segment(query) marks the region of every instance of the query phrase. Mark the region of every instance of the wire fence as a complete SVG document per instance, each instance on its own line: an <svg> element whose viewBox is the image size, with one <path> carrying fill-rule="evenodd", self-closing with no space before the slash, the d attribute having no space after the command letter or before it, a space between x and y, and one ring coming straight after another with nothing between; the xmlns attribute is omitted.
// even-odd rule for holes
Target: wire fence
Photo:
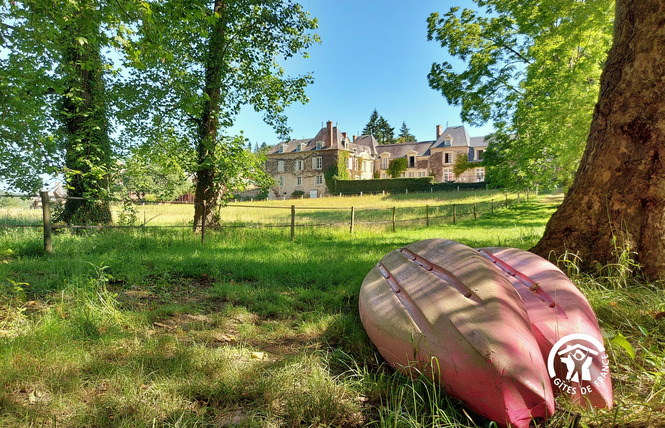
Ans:
<svg viewBox="0 0 665 428"><path fill-rule="evenodd" d="M60 197L41 192L39 196L34 195L0 194L0 230L10 228L42 228L44 233L44 247L47 252L52 252L52 231L58 229L91 230L118 229L165 229L190 228L193 232L201 234L201 241L204 246L206 233L213 230L248 228L290 228L290 239L295 240L296 230L307 228L348 228L350 234L359 226L366 227L381 226L394 232L398 227L431 226L456 223L463 219L477 219L480 215L494 214L495 210L520 202L520 193L512 194L504 193L503 197L471 203L457 203L452 202L413 206L368 207L364 206L319 206L271 204L266 202L242 203L232 202L223 204L215 214L218 220L214 225L204 222L194 227L193 223L195 204L183 202L160 202L126 199L89 199L78 197ZM101 225L81 224L67 224L57 221L58 215L67 200L83 200L108 203L112 205L114 216L114 223ZM203 218L208 218L207 206L203 203ZM529 192L524 195L528 201Z"/></svg>

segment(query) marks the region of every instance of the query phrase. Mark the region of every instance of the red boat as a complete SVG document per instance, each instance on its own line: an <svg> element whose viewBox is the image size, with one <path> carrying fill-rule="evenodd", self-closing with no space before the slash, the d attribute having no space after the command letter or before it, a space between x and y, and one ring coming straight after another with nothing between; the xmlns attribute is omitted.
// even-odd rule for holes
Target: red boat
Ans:
<svg viewBox="0 0 665 428"><path fill-rule="evenodd" d="M531 322L531 328L550 372L553 368L555 374L550 373L554 390L569 396L572 402L580 405L611 408L613 401L612 386L609 374L609 365L602 345L603 341L597 319L587 300L574 284L555 266L544 259L530 252L513 248L493 248L480 248L478 252L495 264L515 288L521 297ZM568 361L574 364L577 360L588 363L584 369L585 375L580 375L576 378L571 373ZM551 357L552 361L548 361L551 351L561 341L563 341ZM576 359L562 355L569 349ZM575 337L566 341L566 337Z"/></svg>
<svg viewBox="0 0 665 428"><path fill-rule="evenodd" d="M443 385L449 394L465 402L472 410L493 420L503 426L528 427L532 421L545 419L554 412L553 394L545 362L531 328L531 322L519 295L504 273L476 250L454 241L433 239L417 242L387 254L367 275L362 285L359 298L361 320L370 338L381 354L392 366L406 374L423 373Z"/></svg>

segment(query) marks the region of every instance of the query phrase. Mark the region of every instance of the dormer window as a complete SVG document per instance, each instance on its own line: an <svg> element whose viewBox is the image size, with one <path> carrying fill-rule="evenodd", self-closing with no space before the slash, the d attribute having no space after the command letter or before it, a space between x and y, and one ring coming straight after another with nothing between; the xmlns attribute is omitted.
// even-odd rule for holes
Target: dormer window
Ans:
<svg viewBox="0 0 665 428"><path fill-rule="evenodd" d="M316 144L316 150L321 150L322 148L323 143L321 141L317 141Z"/></svg>
<svg viewBox="0 0 665 428"><path fill-rule="evenodd" d="M408 167L411 168L415 168L416 166L416 156L408 156Z"/></svg>
<svg viewBox="0 0 665 428"><path fill-rule="evenodd" d="M304 151L306 147L306 143L301 143L299 147L300 147L300 151Z"/></svg>
<svg viewBox="0 0 665 428"><path fill-rule="evenodd" d="M278 152L281 153L282 153L286 152L288 148L288 144L282 144L280 147Z"/></svg>

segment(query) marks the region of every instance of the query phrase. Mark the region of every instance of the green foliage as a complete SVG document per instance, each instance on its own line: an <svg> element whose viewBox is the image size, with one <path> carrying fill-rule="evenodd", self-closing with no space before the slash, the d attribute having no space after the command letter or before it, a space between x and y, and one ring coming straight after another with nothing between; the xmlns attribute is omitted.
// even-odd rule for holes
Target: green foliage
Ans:
<svg viewBox="0 0 665 428"><path fill-rule="evenodd" d="M362 132L365 135L373 135L379 144L389 144L395 142L394 135L394 130L382 116L379 116L377 110L374 109L368 122Z"/></svg>
<svg viewBox="0 0 665 428"><path fill-rule="evenodd" d="M296 190L292 192L291 197L294 198L300 198L304 196L305 192L301 190Z"/></svg>
<svg viewBox="0 0 665 428"><path fill-rule="evenodd" d="M113 166L111 142L108 135L109 121L109 108L117 99L108 96L105 85L113 80L112 65L102 57L102 53L117 46L127 33L130 19L141 6L135 1L110 2L90 0L74 2L28 1L0 2L0 40L4 41L0 58L0 94L3 110L0 137L0 176L11 188L33 193L43 185L41 174L60 175L66 178L69 196L92 198L108 197L109 177ZM68 201L62 215L66 222L105 223L111 219L107 204L88 201Z"/></svg>
<svg viewBox="0 0 665 428"><path fill-rule="evenodd" d="M119 172L116 174L113 192L117 197L145 199L149 194L153 200L161 201L171 201L194 188L186 172L189 165L180 161L180 157L176 157L171 153L160 150L146 150L146 146L134 151L119 168Z"/></svg>
<svg viewBox="0 0 665 428"><path fill-rule="evenodd" d="M464 155L460 155L456 157L455 162L453 168L453 172L455 176L459 176L466 171L477 166L478 165L473 163L468 160L468 156Z"/></svg>
<svg viewBox="0 0 665 428"><path fill-rule="evenodd" d="M121 203L120 210L118 214L118 224L122 226L133 226L137 223L138 219L139 212L136 206L132 200L123 199Z"/></svg>
<svg viewBox="0 0 665 428"><path fill-rule="evenodd" d="M407 170L408 163L406 158L397 158L390 161L389 166L386 172L393 178L398 178L401 174Z"/></svg>
<svg viewBox="0 0 665 428"><path fill-rule="evenodd" d="M337 186L338 180L349 180L350 178L349 173L346 167L349 154L347 151L338 151L338 155L336 163L328 167L324 172L324 178L328 191L333 194L338 192Z"/></svg>
<svg viewBox="0 0 665 428"><path fill-rule="evenodd" d="M433 177L423 177L421 178L404 178L382 179L360 180L337 180L336 185L336 191L345 194L352 194L385 192L403 193L407 190L429 190L433 183Z"/></svg>
<svg viewBox="0 0 665 428"><path fill-rule="evenodd" d="M473 190L482 190L486 189L485 183L435 183L433 177L420 177L418 178L401 178L383 179L361 180L336 180L335 185L336 193L351 194L360 194L361 192L367 194L384 192L393 193L402 193L416 191L425 192L434 191Z"/></svg>
<svg viewBox="0 0 665 428"><path fill-rule="evenodd" d="M416 141L416 137L410 133L410 131L405 122L404 123L403 121L402 126L400 129L400 133L396 141L394 142L399 143L413 142Z"/></svg>
<svg viewBox="0 0 665 428"><path fill-rule="evenodd" d="M553 187L572 178L582 153L598 94L600 73L611 43L614 2L606 0L579 1L575 0L550 0L538 2L510 2L492 0L475 2L485 9L485 14L455 7L441 17L438 13L431 14L428 20L428 38L439 42L453 56L465 62L466 68L459 72L450 62L433 63L429 77L430 86L442 92L450 104L461 106L463 121L475 124L493 121L497 130L484 161L488 175L494 182L510 188L528 187L538 183L541 187Z"/></svg>

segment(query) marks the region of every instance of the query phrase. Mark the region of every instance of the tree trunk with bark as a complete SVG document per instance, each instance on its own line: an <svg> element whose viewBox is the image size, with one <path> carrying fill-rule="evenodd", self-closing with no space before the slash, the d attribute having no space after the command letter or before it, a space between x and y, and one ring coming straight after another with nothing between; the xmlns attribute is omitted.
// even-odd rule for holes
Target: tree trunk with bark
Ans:
<svg viewBox="0 0 665 428"><path fill-rule="evenodd" d="M221 88L224 68L225 27L224 4L223 0L215 0L213 12L219 16L211 30L205 67L205 92L206 96L201 117L199 122L197 152L197 161L194 226L195 230L203 224L212 225L216 224L215 213L222 195L222 189L216 178L216 164L215 166L219 123Z"/></svg>
<svg viewBox="0 0 665 428"><path fill-rule="evenodd" d="M636 260L651 278L665 278L665 13L665 4L660 0L617 0L614 39L601 79L601 88L585 150L573 183L562 204L548 222L543 239L531 250L545 257L571 252L578 254L587 268L598 262L604 265L616 262L619 252L627 250L636 253Z"/></svg>
<svg viewBox="0 0 665 428"><path fill-rule="evenodd" d="M64 126L67 136L65 162L68 190L68 196L87 199L67 199L62 217L66 223L83 224L109 224L112 219L108 200L102 200L108 198L109 178L112 161L110 140L108 136L108 124L100 47L96 41L99 35L99 24L84 17L78 17L71 20L71 25L63 31L66 39L63 51L63 65L68 81L68 91L63 97L61 113Z"/></svg>

